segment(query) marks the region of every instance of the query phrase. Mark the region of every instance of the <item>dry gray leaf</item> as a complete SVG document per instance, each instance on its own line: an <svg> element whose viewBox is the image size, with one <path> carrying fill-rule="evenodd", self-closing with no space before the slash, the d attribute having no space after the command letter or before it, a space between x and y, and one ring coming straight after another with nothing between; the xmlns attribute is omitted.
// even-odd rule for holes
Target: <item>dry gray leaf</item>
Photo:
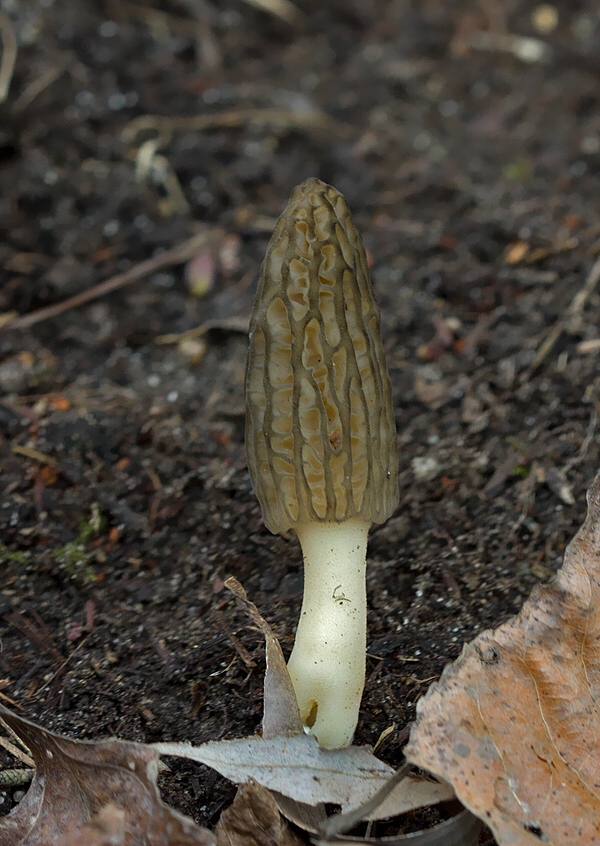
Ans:
<svg viewBox="0 0 600 846"><path fill-rule="evenodd" d="M281 648L270 627L253 603L249 601L242 585L235 578L228 578L225 583L265 637L267 670L265 675L264 694L263 740L292 735L304 736L294 691ZM379 802L364 812L363 819L374 820L397 816L406 812L454 798L454 791L448 784L407 776L382 796ZM290 797L289 793L272 788L281 811L289 819L306 830L316 833L326 817L322 802L331 801L323 796L318 804L313 803L305 796ZM363 792L363 798L358 804L368 801L377 791L377 787L370 787L370 796ZM382 791L388 783L389 777L385 775L379 785ZM304 747L308 741L314 751L314 740L308 739L299 741ZM315 786L311 776L310 785ZM260 781L259 775L255 774L255 778ZM389 771L394 779L393 771Z"/></svg>
<svg viewBox="0 0 600 846"><path fill-rule="evenodd" d="M364 820L383 818L380 810L404 782L411 764L405 763L395 774L368 802L352 811L332 816L321 823L318 829L319 843L332 843L350 840L351 842L369 844L384 843L388 844L395 843L402 844L408 842L422 846L431 846L438 843L447 846L454 842L458 846L476 846L480 825L479 820L468 812L462 812L439 826L406 835L398 835L394 838L379 839L370 837L358 838L349 838L342 835ZM454 792L450 789L450 798L454 799Z"/></svg>
<svg viewBox="0 0 600 846"><path fill-rule="evenodd" d="M214 837L210 832L162 803L156 784L159 756L152 746L115 740L96 742L76 741L53 734L14 714L0 705L0 716L30 750L36 765L36 771L30 788L20 804L7 816L0 820L0 846L110 846L214 846Z"/></svg>
<svg viewBox="0 0 600 846"><path fill-rule="evenodd" d="M301 720L296 698L282 650L269 625L252 602L248 599L244 589L237 579L230 577L225 582L225 586L233 593L237 600L260 630L265 638L266 648L266 668L264 684L263 738L267 739L277 736L303 734L303 725Z"/></svg>
<svg viewBox="0 0 600 846"><path fill-rule="evenodd" d="M159 754L185 758L203 763L211 767L235 783L243 783L252 778L264 786L297 800L313 805L323 802L337 804L345 808L352 808L367 801L395 772L364 747L351 747L335 750L320 749L314 736L302 735L266 739L258 737L229 741L211 742L195 747L187 743L159 743L152 746Z"/></svg>
<svg viewBox="0 0 600 846"><path fill-rule="evenodd" d="M400 846L477 846L482 825L479 819L467 810L463 810L455 816L438 825L426 830L388 837L378 838L336 835L330 838L320 838L313 841L318 846L328 846L332 843L345 844L349 846Z"/></svg>
<svg viewBox="0 0 600 846"><path fill-rule="evenodd" d="M301 803L314 806L324 802L340 805L343 811L351 810L369 801L394 775L394 770L377 759L367 748L354 746L336 750L320 749L314 737L304 734L291 737L278 737L267 739L256 737L230 741L210 742L197 747L184 743L158 743L153 746L160 754L186 758L206 764L233 782L240 784L253 779L265 787ZM406 778L406 786L398 785L379 807L369 812L369 819L379 819L434 804L454 796L453 790L447 785Z"/></svg>
<svg viewBox="0 0 600 846"><path fill-rule="evenodd" d="M362 817L366 820L377 820L394 817L417 809L431 806L442 802L451 800L455 798L454 790L449 784L408 775L375 807Z"/></svg>

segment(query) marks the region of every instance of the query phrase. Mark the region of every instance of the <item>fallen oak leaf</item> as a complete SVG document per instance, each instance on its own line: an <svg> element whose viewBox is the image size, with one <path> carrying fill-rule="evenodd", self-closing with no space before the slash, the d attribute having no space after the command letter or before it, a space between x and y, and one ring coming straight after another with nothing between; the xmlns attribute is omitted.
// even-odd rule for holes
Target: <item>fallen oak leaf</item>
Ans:
<svg viewBox="0 0 600 846"><path fill-rule="evenodd" d="M532 846L541 842L556 846L600 844L600 758L597 747L600 734L600 475L597 475L588 493L588 516L566 551L564 563L552 583L535 589L519 614L497 630L484 632L464 648L460 658L446 669L417 705L417 719L404 752L409 760L452 783L459 800L491 828L500 846Z"/></svg>
<svg viewBox="0 0 600 846"><path fill-rule="evenodd" d="M29 790L16 808L0 820L0 846L66 846L70 844L81 846L110 846L112 835L119 838L111 842L120 846L214 846L214 836L207 830L199 827L190 819L162 803L156 783L160 756L151 745L115 740L93 742L79 741L54 734L15 714L0 705L0 716L29 749L36 765L36 770Z"/></svg>

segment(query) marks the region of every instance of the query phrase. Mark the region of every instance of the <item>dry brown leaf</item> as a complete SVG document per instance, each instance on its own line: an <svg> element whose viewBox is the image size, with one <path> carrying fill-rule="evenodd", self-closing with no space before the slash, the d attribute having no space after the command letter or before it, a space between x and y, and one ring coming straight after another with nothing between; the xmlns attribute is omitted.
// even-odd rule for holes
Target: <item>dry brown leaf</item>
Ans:
<svg viewBox="0 0 600 846"><path fill-rule="evenodd" d="M300 828L313 834L318 832L327 819L326 809L323 803L313 806L292 799L276 791L270 791L277 803L279 809L286 819L293 823Z"/></svg>
<svg viewBox="0 0 600 846"><path fill-rule="evenodd" d="M540 842L561 846L600 844L600 518L600 475L596 477L588 494L588 517L567 550L563 566L551 584L535 589L519 614L497 630L485 632L465 647L459 659L447 668L418 705L418 718L405 751L408 759L451 783L462 803L490 826L500 846L539 846Z"/></svg>
<svg viewBox="0 0 600 846"><path fill-rule="evenodd" d="M77 741L55 735L12 713L0 705L0 716L28 747L36 765L36 772L29 790L19 805L7 816L0 820L0 846L115 846L214 846L214 837L211 833L162 803L156 784L159 756L152 746L115 740L96 742Z"/></svg>
<svg viewBox="0 0 600 846"><path fill-rule="evenodd" d="M215 831L216 837L216 846L299 846L303 843L292 830L280 813L275 800L269 791L253 781L239 788L233 804L223 812Z"/></svg>
<svg viewBox="0 0 600 846"><path fill-rule="evenodd" d="M80 828L72 829L57 841L57 846L116 846L125 842L126 814L124 810L113 804L107 805L86 824Z"/></svg>

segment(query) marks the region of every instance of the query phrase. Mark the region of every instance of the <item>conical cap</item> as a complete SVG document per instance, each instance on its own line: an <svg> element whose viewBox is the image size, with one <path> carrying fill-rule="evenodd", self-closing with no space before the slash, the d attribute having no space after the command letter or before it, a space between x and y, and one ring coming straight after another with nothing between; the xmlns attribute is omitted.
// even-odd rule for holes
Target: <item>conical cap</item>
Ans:
<svg viewBox="0 0 600 846"><path fill-rule="evenodd" d="M276 534L310 521L342 521L355 516L376 524L388 519L398 502L396 435L390 385L380 336L378 308L374 299L364 247L345 200L336 189L316 179L309 179L294 189L289 202L274 229L261 270L256 299L250 325L250 341L246 377L246 450L252 483L259 500L266 526Z"/></svg>

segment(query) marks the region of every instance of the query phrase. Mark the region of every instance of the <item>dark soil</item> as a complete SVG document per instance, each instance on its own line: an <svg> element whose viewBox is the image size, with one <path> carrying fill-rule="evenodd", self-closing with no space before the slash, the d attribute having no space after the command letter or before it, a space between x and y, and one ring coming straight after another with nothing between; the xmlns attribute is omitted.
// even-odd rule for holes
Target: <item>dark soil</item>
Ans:
<svg viewBox="0 0 600 846"><path fill-rule="evenodd" d="M115 0L1 0L20 41L9 97L0 107L0 312L26 315L79 293L206 230L212 240L192 266L172 265L103 297L22 330L0 329L0 657L1 699L51 729L78 737L200 741L251 734L260 726L263 643L223 586L226 576L236 575L290 651L301 599L302 575L299 543L266 532L249 481L243 448L245 333L257 272L273 224L294 185L312 175L330 182L346 195L371 256L394 394L400 453L400 503L395 517L372 533L368 582L370 598L368 678L356 742L371 744L392 724L399 730L414 717L416 701L469 638L516 613L534 585L551 577L585 513L585 491L600 465L595 423L600 404L600 350L580 345L600 337L598 289L569 311L600 251L600 18L595 0L557 1L558 28L542 35L531 21L536 2L412 0L297 0L303 19L291 25L240 0L213 2L199 48L189 2ZM207 769L176 763L162 784L164 798L203 824L214 825L236 788ZM508 33L541 39L547 46L538 62L501 50ZM132 119L147 114L173 117L171 132L162 130L152 166L154 126L123 134ZM205 297L192 296L188 283L214 255L215 281ZM393 766L401 760L401 747L391 736L379 754ZM160 339L207 323L211 328L200 338ZM205 127L176 122L186 116L205 116ZM542 356L542 345L556 327L555 341ZM495 49L480 49L486 31ZM135 175L147 162L148 179Z"/></svg>

